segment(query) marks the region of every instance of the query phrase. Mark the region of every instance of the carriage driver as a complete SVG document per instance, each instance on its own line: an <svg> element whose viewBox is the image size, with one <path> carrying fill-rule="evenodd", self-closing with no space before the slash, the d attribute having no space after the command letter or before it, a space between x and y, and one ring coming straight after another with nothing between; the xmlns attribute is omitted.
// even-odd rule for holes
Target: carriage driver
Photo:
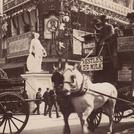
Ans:
<svg viewBox="0 0 134 134"><path fill-rule="evenodd" d="M60 68L58 62L57 64L53 65L54 71L52 75L51 79L54 89L58 89L63 88L64 78L62 74L63 73L62 69L62 65Z"/></svg>

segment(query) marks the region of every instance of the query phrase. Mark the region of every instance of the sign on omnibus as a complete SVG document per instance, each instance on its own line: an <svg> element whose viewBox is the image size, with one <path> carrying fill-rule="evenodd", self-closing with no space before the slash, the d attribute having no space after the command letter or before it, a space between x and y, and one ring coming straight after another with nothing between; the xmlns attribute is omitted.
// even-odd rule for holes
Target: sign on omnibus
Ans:
<svg viewBox="0 0 134 134"><path fill-rule="evenodd" d="M103 57L101 56L97 56L99 57L93 57L85 58L84 60L84 57L81 61L81 67L82 71L92 71L103 70Z"/></svg>
<svg viewBox="0 0 134 134"><path fill-rule="evenodd" d="M134 36L129 36L125 37L118 37L117 40L117 44L118 42L117 48L118 52L127 52L134 51Z"/></svg>

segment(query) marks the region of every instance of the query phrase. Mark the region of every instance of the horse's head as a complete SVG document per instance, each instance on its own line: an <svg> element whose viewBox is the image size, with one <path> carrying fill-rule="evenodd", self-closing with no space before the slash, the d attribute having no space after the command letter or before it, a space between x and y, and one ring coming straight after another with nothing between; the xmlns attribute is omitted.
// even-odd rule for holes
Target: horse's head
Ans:
<svg viewBox="0 0 134 134"><path fill-rule="evenodd" d="M80 88L83 81L83 76L78 70L76 65L72 66L74 65L70 65L66 64L65 66L64 75L63 73L64 79L64 89L68 90L71 91L69 90L79 89Z"/></svg>

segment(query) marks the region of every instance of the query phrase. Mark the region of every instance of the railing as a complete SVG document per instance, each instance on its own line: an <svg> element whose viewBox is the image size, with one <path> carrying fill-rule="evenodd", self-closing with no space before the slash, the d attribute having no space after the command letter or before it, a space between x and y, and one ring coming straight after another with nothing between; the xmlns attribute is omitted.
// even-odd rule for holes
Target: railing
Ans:
<svg viewBox="0 0 134 134"><path fill-rule="evenodd" d="M97 7L103 8L109 10L113 12L115 12L121 15L126 16L127 13L130 12L134 11L134 10L128 8L117 3L111 1L105 0L81 0L79 1L85 2L91 4L95 6L99 6Z"/></svg>

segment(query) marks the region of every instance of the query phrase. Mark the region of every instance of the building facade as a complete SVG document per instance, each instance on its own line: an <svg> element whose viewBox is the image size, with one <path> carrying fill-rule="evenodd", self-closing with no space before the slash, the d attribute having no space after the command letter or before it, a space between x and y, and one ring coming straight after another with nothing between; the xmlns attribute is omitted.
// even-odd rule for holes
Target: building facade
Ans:
<svg viewBox="0 0 134 134"><path fill-rule="evenodd" d="M45 71L52 72L53 68L53 63L58 62L59 58L63 61L67 59L71 61L76 62L80 61L82 57L84 57L89 53L91 49L95 49L91 55L92 56L96 56L96 51L95 53L96 46L94 42L94 36L90 41L90 45L86 45L84 38L87 34L94 33L93 25L92 23L95 17L104 14L108 16L110 23L114 24L125 25L129 23L126 18L126 14L133 11L133 0L67 0L8 0L4 0L4 14L2 24L2 35L1 62L4 58L3 64L1 65L3 69L7 72L9 77L14 78L19 78L21 74L25 73L27 70L26 65L26 61L29 51L29 47L31 39L31 32L38 32L40 35L40 40L47 52L48 55L45 59L44 57L42 66ZM112 81L118 79L118 73L122 73L118 69L115 61L112 70L111 68L111 61L107 63L107 57L104 57L106 63L103 70L94 73L95 81L106 81L104 80ZM114 75L110 77L107 77L107 73ZM124 67L127 63L123 63ZM116 59L117 54L116 52L115 59Z"/></svg>

